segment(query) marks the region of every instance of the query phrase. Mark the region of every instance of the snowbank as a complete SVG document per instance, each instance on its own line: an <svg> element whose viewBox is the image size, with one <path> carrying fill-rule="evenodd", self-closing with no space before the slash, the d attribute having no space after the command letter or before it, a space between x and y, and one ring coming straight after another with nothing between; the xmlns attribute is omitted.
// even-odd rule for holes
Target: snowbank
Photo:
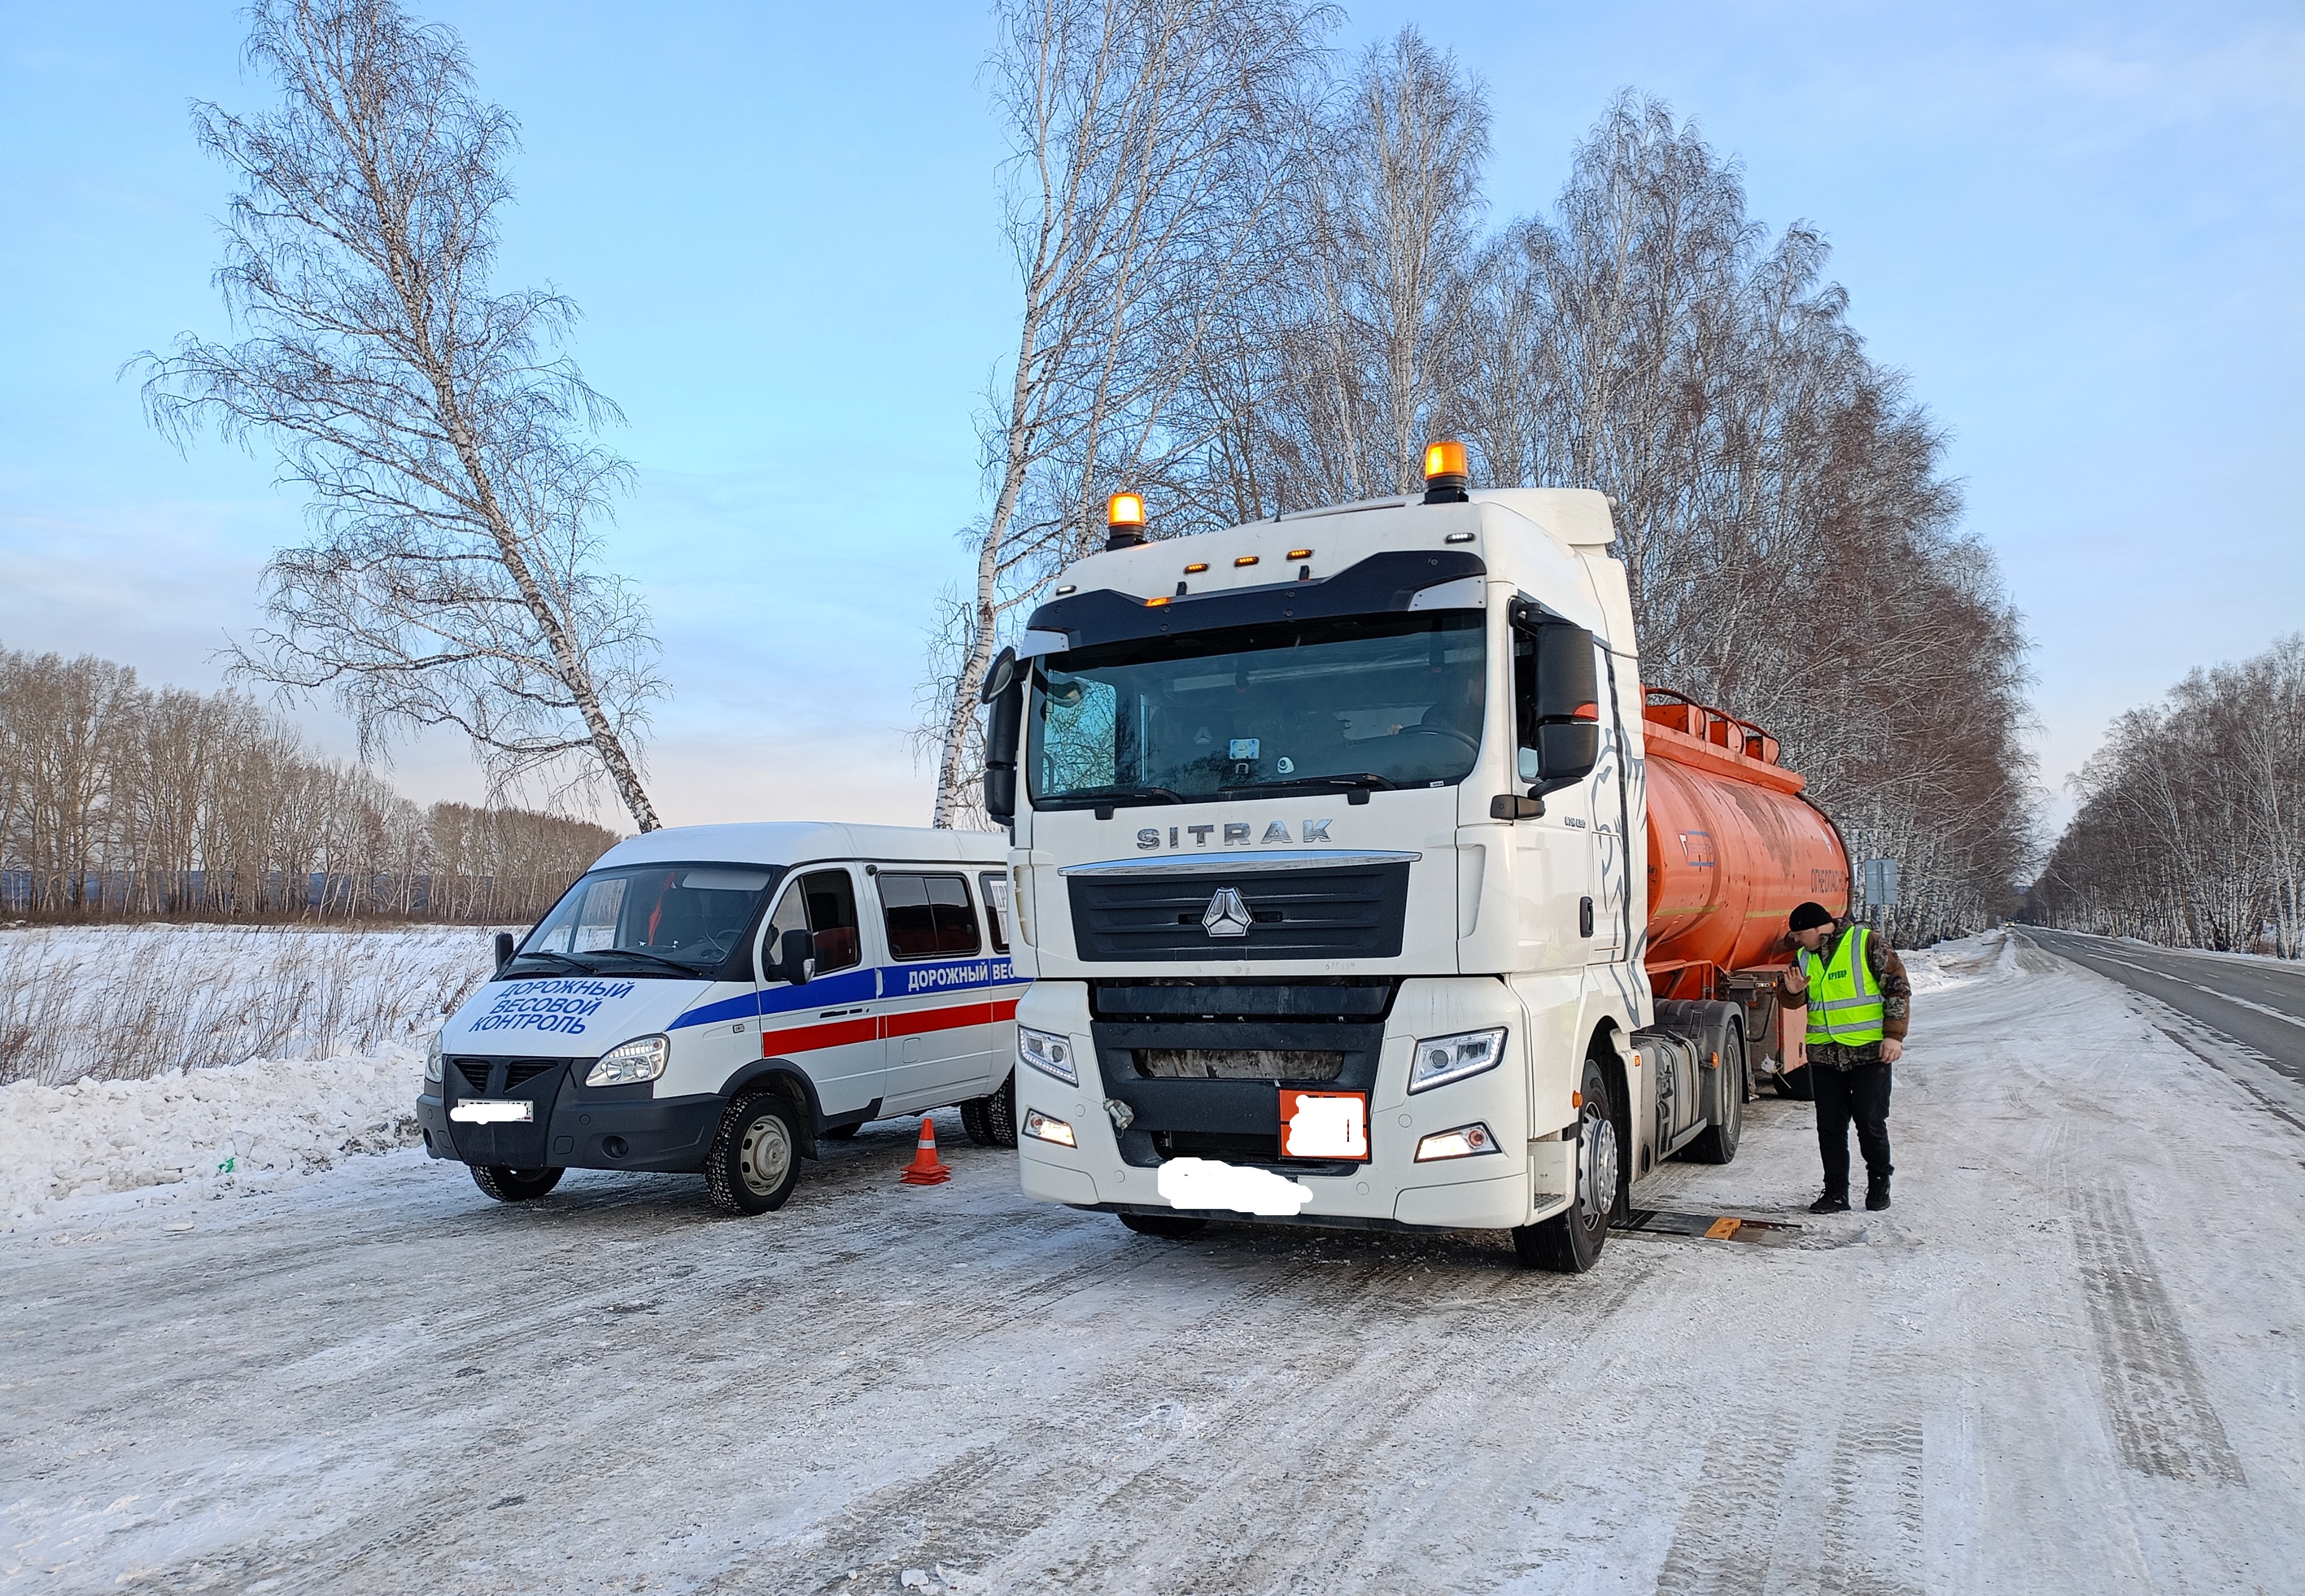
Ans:
<svg viewBox="0 0 2305 1596"><path fill-rule="evenodd" d="M413 1109L431 1031L484 979L490 962L488 929L429 927L355 930L323 928L147 925L0 931L0 1223L25 1220L64 1204L169 1186L192 1195L269 1184L328 1167L354 1154L387 1151L419 1141Z"/></svg>
<svg viewBox="0 0 2305 1596"><path fill-rule="evenodd" d="M67 1201L165 1185L186 1185L200 1195L267 1184L331 1167L349 1156L389 1150L419 1142L413 1106L421 1084L423 1050L404 1045L377 1054L319 1060L266 1060L138 1081L83 1081L56 1088L26 1081L0 1089L0 1218L23 1221Z"/></svg>

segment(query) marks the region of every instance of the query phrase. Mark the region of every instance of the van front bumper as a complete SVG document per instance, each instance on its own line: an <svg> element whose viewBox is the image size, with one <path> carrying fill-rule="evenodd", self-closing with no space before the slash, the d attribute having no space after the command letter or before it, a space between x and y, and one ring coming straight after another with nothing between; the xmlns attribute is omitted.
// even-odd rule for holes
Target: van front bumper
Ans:
<svg viewBox="0 0 2305 1596"><path fill-rule="evenodd" d="M727 1101L718 1093L659 1099L561 1102L551 1110L540 1164L526 1167L616 1169L663 1173L693 1173L702 1169ZM429 1156L488 1166L503 1161L489 1127L451 1123L443 1099L429 1093L418 1099L417 1117Z"/></svg>

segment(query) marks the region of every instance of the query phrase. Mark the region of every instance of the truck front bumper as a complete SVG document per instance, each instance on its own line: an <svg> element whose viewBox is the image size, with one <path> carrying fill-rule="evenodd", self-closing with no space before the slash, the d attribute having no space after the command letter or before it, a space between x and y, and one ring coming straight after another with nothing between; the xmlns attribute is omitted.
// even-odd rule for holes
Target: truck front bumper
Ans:
<svg viewBox="0 0 2305 1596"><path fill-rule="evenodd" d="M1107 1100L1152 1099L1215 1146L1270 1136L1278 1114L1278 1086L1241 1081L1142 1080L1123 1058L1101 1058L1084 982L1039 981L1019 1006L1018 1024L1069 1037L1081 1082L1075 1087L1026 1066L1016 1074L1019 1132L1035 1111L1070 1127L1072 1146L1020 1133L1020 1181L1027 1196L1080 1208L1351 1227L1503 1229L1532 1222L1565 1206L1572 1145L1552 1133L1529 1139L1524 1016L1518 1000L1503 984L1474 977L1404 981L1376 1043L1374 1072L1367 1074L1369 1157L1365 1162L1285 1160L1272 1155L1214 1160L1272 1172L1308 1194L1294 1216L1187 1206L1161 1190L1170 1156L1155 1149L1193 1145L1186 1135L1147 1134L1141 1116L1121 1132ZM1501 1025L1510 1031L1504 1063L1482 1074L1410 1095L1406 1086L1417 1039ZM1486 1125L1497 1150L1467 1157L1417 1162L1417 1147L1427 1136L1471 1125ZM1235 1137L1221 1133L1229 1112Z"/></svg>

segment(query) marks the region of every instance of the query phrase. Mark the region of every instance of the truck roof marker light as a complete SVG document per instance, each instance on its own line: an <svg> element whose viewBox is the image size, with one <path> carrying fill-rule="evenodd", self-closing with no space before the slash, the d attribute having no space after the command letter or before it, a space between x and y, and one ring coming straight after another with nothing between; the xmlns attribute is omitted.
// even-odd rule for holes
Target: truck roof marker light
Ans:
<svg viewBox="0 0 2305 1596"><path fill-rule="evenodd" d="M1289 550L1286 557L1290 561L1298 561L1309 559L1314 552L1311 548L1299 548Z"/></svg>
<svg viewBox="0 0 2305 1596"><path fill-rule="evenodd" d="M1469 543L1474 540L1474 533L1467 531L1448 533L1444 539L1444 543L1454 545Z"/></svg>
<svg viewBox="0 0 2305 1596"><path fill-rule="evenodd" d="M1143 496L1131 491L1112 494L1108 502L1108 551L1136 547L1145 541L1146 512Z"/></svg>
<svg viewBox="0 0 2305 1596"><path fill-rule="evenodd" d="M1148 607L1160 607L1169 605L1171 601L1171 596L1166 595L1149 597L1143 601Z"/></svg>
<svg viewBox="0 0 2305 1596"><path fill-rule="evenodd" d="M1233 563L1236 568L1253 566L1259 563L1259 556L1251 555L1247 556L1238 556Z"/></svg>
<svg viewBox="0 0 2305 1596"><path fill-rule="evenodd" d="M1425 453L1424 468L1427 488L1423 500L1425 504L1466 502L1469 485L1469 473L1465 446L1457 440L1441 440L1429 444Z"/></svg>
<svg viewBox="0 0 2305 1596"><path fill-rule="evenodd" d="M1186 573L1190 574L1204 573L1210 568L1206 562L1193 562L1187 565L1184 568Z"/></svg>
<svg viewBox="0 0 2305 1596"><path fill-rule="evenodd" d="M1077 590L1076 585L1059 585L1055 590L1056 596L1060 597L1069 596Z"/></svg>

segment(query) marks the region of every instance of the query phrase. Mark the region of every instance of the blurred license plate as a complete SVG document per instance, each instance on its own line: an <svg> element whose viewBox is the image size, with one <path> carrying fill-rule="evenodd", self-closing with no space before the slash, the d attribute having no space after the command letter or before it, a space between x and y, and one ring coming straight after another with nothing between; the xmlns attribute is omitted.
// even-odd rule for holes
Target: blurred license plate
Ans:
<svg viewBox="0 0 2305 1596"><path fill-rule="evenodd" d="M506 1122L530 1123L533 1117L533 1103L524 1100L470 1100L459 1103L451 1108L449 1117L455 1121L479 1123Z"/></svg>
<svg viewBox="0 0 2305 1596"><path fill-rule="evenodd" d="M1367 1099L1365 1093L1281 1090L1280 1096L1283 1157L1366 1161L1370 1157L1367 1132Z"/></svg>

